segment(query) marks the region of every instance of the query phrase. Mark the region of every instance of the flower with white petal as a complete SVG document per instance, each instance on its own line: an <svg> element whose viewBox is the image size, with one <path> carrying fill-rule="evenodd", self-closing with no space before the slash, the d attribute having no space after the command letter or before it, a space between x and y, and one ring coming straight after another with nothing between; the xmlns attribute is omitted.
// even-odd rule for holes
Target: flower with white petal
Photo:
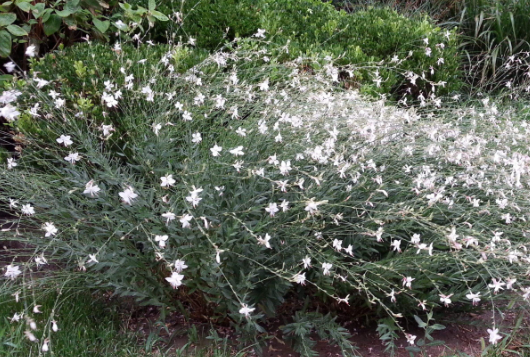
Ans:
<svg viewBox="0 0 530 357"><path fill-rule="evenodd" d="M83 194L87 194L91 196L92 197L97 196L97 195L100 191L100 189L98 185L94 184L94 182L95 181L91 180L85 185L85 191L84 189Z"/></svg>
<svg viewBox="0 0 530 357"><path fill-rule="evenodd" d="M168 239L169 238L168 235L156 235L154 239L156 243L157 241L158 243L160 248L165 248L166 244L166 242Z"/></svg>
<svg viewBox="0 0 530 357"><path fill-rule="evenodd" d="M26 204L22 206L21 211L24 214L30 216L28 215L33 215L35 213L34 206L33 208L30 204Z"/></svg>
<svg viewBox="0 0 530 357"><path fill-rule="evenodd" d="M243 150L243 146L239 146L229 151L232 155L237 156L243 156L244 154Z"/></svg>
<svg viewBox="0 0 530 357"><path fill-rule="evenodd" d="M135 193L133 188L130 186L128 186L125 190L119 193L119 197L120 196L123 203L131 205L132 204L132 200L139 196Z"/></svg>
<svg viewBox="0 0 530 357"><path fill-rule="evenodd" d="M35 57L37 53L37 50L36 45L31 45L27 47L25 53L28 57Z"/></svg>
<svg viewBox="0 0 530 357"><path fill-rule="evenodd" d="M472 301L473 306L477 306L480 301L481 301L480 296L480 292L476 293L471 292L468 294L466 294L466 298Z"/></svg>
<svg viewBox="0 0 530 357"><path fill-rule="evenodd" d="M171 174L164 175L166 176L161 177L161 187L167 188L174 185L176 182L176 181Z"/></svg>
<svg viewBox="0 0 530 357"><path fill-rule="evenodd" d="M203 140L202 139L201 133L197 132L192 134L192 142L195 143L199 143Z"/></svg>
<svg viewBox="0 0 530 357"><path fill-rule="evenodd" d="M167 225L173 220L176 218L176 215L172 212L169 211L161 215L164 218L166 218L166 225Z"/></svg>
<svg viewBox="0 0 530 357"><path fill-rule="evenodd" d="M279 210L278 206L277 204L273 202L274 203L269 203L268 207L264 208L266 209L264 210L270 214L270 217L274 217L275 215Z"/></svg>
<svg viewBox="0 0 530 357"><path fill-rule="evenodd" d="M261 236L256 237L259 245L263 245L267 248L271 249L270 242L271 236L267 233L263 239Z"/></svg>
<svg viewBox="0 0 530 357"><path fill-rule="evenodd" d="M15 63L11 61L12 62L8 62L4 64L4 68L5 67L7 72L10 73L11 73L15 70L16 66L16 64Z"/></svg>
<svg viewBox="0 0 530 357"><path fill-rule="evenodd" d="M305 273L297 273L299 274L295 274L292 279L295 283L297 283L301 285L305 285L306 277L305 278Z"/></svg>
<svg viewBox="0 0 530 357"><path fill-rule="evenodd" d="M176 260L174 263L175 270L178 272L180 272L187 268L188 267L185 263L185 261L178 259L180 260Z"/></svg>
<svg viewBox="0 0 530 357"><path fill-rule="evenodd" d="M81 155L80 157L79 153L71 153L66 157L63 159L73 164L77 163L76 162L81 160Z"/></svg>
<svg viewBox="0 0 530 357"><path fill-rule="evenodd" d="M311 267L311 258L307 256L304 259L303 257L302 263L303 261L304 269L305 269L309 267Z"/></svg>
<svg viewBox="0 0 530 357"><path fill-rule="evenodd" d="M7 161L7 169L11 170L12 169L18 165L15 160L16 159L10 158L8 158Z"/></svg>
<svg viewBox="0 0 530 357"><path fill-rule="evenodd" d="M58 231L58 230L53 223L49 222L45 222L43 226L43 228L45 231L45 237L51 237L56 235Z"/></svg>
<svg viewBox="0 0 530 357"><path fill-rule="evenodd" d="M12 280L14 280L17 276L21 274L21 270L20 270L19 266L11 265L11 264L6 267L6 271L4 275L8 278Z"/></svg>
<svg viewBox="0 0 530 357"><path fill-rule="evenodd" d="M179 220L182 225L182 228L187 228L191 227L191 225L190 223L193 218L194 217L188 214L186 214Z"/></svg>
<svg viewBox="0 0 530 357"><path fill-rule="evenodd" d="M7 121L12 122L17 118L20 114L16 107L12 106L11 104L7 104L7 105L1 108L0 109L0 116L4 117Z"/></svg>
<svg viewBox="0 0 530 357"><path fill-rule="evenodd" d="M60 144L62 144L66 147L67 147L73 144L73 141L71 140L71 136L61 135L60 137L55 140Z"/></svg>
<svg viewBox="0 0 530 357"><path fill-rule="evenodd" d="M329 275L330 271L332 267L332 264L330 263L322 263L323 275Z"/></svg>
<svg viewBox="0 0 530 357"><path fill-rule="evenodd" d="M171 276L164 279L167 281L168 281L171 286L175 289L182 285L182 281L184 278L185 277L177 272L173 272Z"/></svg>
<svg viewBox="0 0 530 357"><path fill-rule="evenodd" d="M214 147L210 148L211 153L212 151L212 156L216 157L220 156L220 152L222 151L222 147L221 147L216 144L215 143Z"/></svg>
<svg viewBox="0 0 530 357"><path fill-rule="evenodd" d="M493 345L497 344L498 341L502 339L502 337L499 333L499 329L495 328L496 329L487 329L487 331L489 335L489 343L493 344Z"/></svg>
<svg viewBox="0 0 530 357"><path fill-rule="evenodd" d="M251 308L246 305L247 304L242 304L242 308L239 311L239 313L243 314L246 318L250 317L250 313L254 311L255 309L256 308Z"/></svg>

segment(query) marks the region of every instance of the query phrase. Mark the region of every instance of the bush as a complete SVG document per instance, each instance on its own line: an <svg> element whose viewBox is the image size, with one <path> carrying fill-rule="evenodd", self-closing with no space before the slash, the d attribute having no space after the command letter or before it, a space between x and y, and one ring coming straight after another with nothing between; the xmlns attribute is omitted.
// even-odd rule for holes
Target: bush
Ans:
<svg viewBox="0 0 530 357"><path fill-rule="evenodd" d="M283 59L292 60L298 57L313 57L318 54L326 54L338 59L338 64L355 64L384 63L393 69L374 74L372 68L360 70L355 74L355 83L364 85L364 92L375 94L393 93L398 99L407 94L410 98L427 97L431 94L442 95L459 90L463 84L460 71L460 57L457 51L458 41L455 31L450 32L449 36L426 17L407 18L388 8L370 8L350 14L336 10L331 4L316 0L290 1L263 0L237 2L237 6L230 1L193 1L184 3L182 31L177 33L197 38L197 44L211 50L219 47L220 42L232 40L235 36L248 36L257 32L258 28L265 29L267 38L276 46L288 46L289 52ZM410 71L423 74L414 86L405 79L405 74ZM391 61L394 55L399 55L399 61ZM425 55L428 47L432 54ZM374 86L374 79L380 84ZM230 31L225 35L228 26Z"/></svg>
<svg viewBox="0 0 530 357"><path fill-rule="evenodd" d="M134 298L141 303L191 311L235 326L243 341L259 341L263 336L265 315L274 316L287 298L313 300L315 305L332 311L341 303L351 304L352 313L362 309L382 318L382 337L391 348L398 334L388 337L387 329L406 332L401 318L421 314L423 309L443 312L472 309L482 298L494 303L513 291L526 300L530 294L527 270L527 171L523 168L529 146L524 135L526 125L484 101L484 108L420 114L365 100L353 91L342 91L336 85L333 58L323 61L314 75L300 70L300 62L277 63L265 47L250 51L252 40L233 53L217 52L187 72L176 76L158 59L146 64L154 76L109 91L123 91L115 109L120 111L121 137L101 135L100 123L80 119L69 104L58 107L45 92L32 101L18 100L19 110L26 112L39 103L38 114L49 114L42 121L59 141L46 140L21 127L27 141L14 168L0 167L0 198L24 231L3 234L3 238L33 244L36 257L44 257L73 273L77 272L91 286ZM329 316L300 313L283 331L303 355L310 354L309 330L331 338L345 350L347 333ZM10 263L5 271L8 289L19 289L19 269L35 269L35 259L24 263ZM142 67L136 62L128 71Z"/></svg>
<svg viewBox="0 0 530 357"><path fill-rule="evenodd" d="M146 8L134 7L127 3L119 3L115 0L106 3L90 0L46 1L34 2L26 0L4 2L0 7L0 57L13 57L20 67L25 69L24 56L33 57L50 49L56 48L59 44L71 44L81 39L83 35L92 36L101 40L109 40L108 32L112 29L128 32L137 29L144 30L142 23L146 19L150 28L157 21L169 21L168 17L156 10L156 4L154 0L149 0ZM16 45L12 52L12 44ZM135 25L129 27L129 22Z"/></svg>

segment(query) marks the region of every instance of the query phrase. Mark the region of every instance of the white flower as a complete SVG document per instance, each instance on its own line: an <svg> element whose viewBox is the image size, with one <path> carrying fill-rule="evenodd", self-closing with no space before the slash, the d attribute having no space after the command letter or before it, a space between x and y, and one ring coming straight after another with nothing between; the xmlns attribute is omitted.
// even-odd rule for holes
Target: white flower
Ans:
<svg viewBox="0 0 530 357"><path fill-rule="evenodd" d="M219 145L215 144L214 147L210 148L211 153L212 151L212 156L216 157L219 156L221 151L222 151L222 147L218 146Z"/></svg>
<svg viewBox="0 0 530 357"><path fill-rule="evenodd" d="M67 147L73 144L73 141L72 141L70 136L61 135L60 137L55 140L60 144L62 144L66 147Z"/></svg>
<svg viewBox="0 0 530 357"><path fill-rule="evenodd" d="M306 277L305 278L305 273L297 273L299 274L295 274L292 279L293 279L294 282L303 285L305 285Z"/></svg>
<svg viewBox="0 0 530 357"><path fill-rule="evenodd" d="M192 117L190 112L186 111L184 111L182 115L183 120L186 121L192 121Z"/></svg>
<svg viewBox="0 0 530 357"><path fill-rule="evenodd" d="M253 37L260 38L265 38L265 34L266 30L264 29L258 29L256 34L253 35Z"/></svg>
<svg viewBox="0 0 530 357"><path fill-rule="evenodd" d="M97 254L89 254L89 258L87 262L87 264L92 263L92 262L95 263L99 263L98 259L96 257Z"/></svg>
<svg viewBox="0 0 530 357"><path fill-rule="evenodd" d="M53 236L57 234L58 230L54 225L53 223L49 222L45 222L43 226L43 228L46 232L45 237L49 237Z"/></svg>
<svg viewBox="0 0 530 357"><path fill-rule="evenodd" d="M259 245L263 245L267 248L271 249L270 242L271 236L267 233L263 239L261 236L259 236L257 237L258 243Z"/></svg>
<svg viewBox="0 0 530 357"><path fill-rule="evenodd" d="M259 89L263 91L267 91L269 88L269 80L268 77L265 81L259 84L258 85Z"/></svg>
<svg viewBox="0 0 530 357"><path fill-rule="evenodd" d="M235 156L243 156L244 154L243 150L243 146L239 146L235 148L231 150L230 149L230 153Z"/></svg>
<svg viewBox="0 0 530 357"><path fill-rule="evenodd" d="M179 220L182 225L182 228L187 228L191 227L191 225L190 223L193 218L193 216L186 214Z"/></svg>
<svg viewBox="0 0 530 357"><path fill-rule="evenodd" d="M28 215L33 215L35 213L34 206L33 208L30 204L26 204L22 206L21 211L23 214Z"/></svg>
<svg viewBox="0 0 530 357"><path fill-rule="evenodd" d="M71 153L66 157L63 159L73 164L78 161L81 160L81 156L77 153Z"/></svg>
<svg viewBox="0 0 530 357"><path fill-rule="evenodd" d="M414 244L419 244L420 242L420 234L413 234L412 238L411 239L411 243Z"/></svg>
<svg viewBox="0 0 530 357"><path fill-rule="evenodd" d="M37 49L35 45L31 45L29 46L28 46L25 52L25 54L29 57L35 57L37 53Z"/></svg>
<svg viewBox="0 0 530 357"><path fill-rule="evenodd" d="M246 130L246 129L239 127L236 131L236 133L240 136L245 137L247 135Z"/></svg>
<svg viewBox="0 0 530 357"><path fill-rule="evenodd" d="M35 257L35 262L38 268L41 265L46 265L48 263L46 258L45 258L43 254L40 255L42 256Z"/></svg>
<svg viewBox="0 0 530 357"><path fill-rule="evenodd" d="M16 67L15 63L11 61L12 62L8 62L4 64L4 66L6 69L8 73L12 73Z"/></svg>
<svg viewBox="0 0 530 357"><path fill-rule="evenodd" d="M84 194L88 194L92 197L97 196L98 192L100 192L100 189L98 185L95 185L93 180L91 180L85 185L85 189L83 192Z"/></svg>
<svg viewBox="0 0 530 357"><path fill-rule="evenodd" d="M403 280L403 284L404 288L405 286L410 289L411 289L411 284L413 280L414 282L415 278L409 277L403 277L402 282Z"/></svg>
<svg viewBox="0 0 530 357"><path fill-rule="evenodd" d="M7 161L7 169L12 169L18 165L14 159L12 158L8 158Z"/></svg>
<svg viewBox="0 0 530 357"><path fill-rule="evenodd" d="M409 345L414 345L415 341L415 340L417 337L418 336L414 335L406 333L405 336Z"/></svg>
<svg viewBox="0 0 530 357"><path fill-rule="evenodd" d="M334 239L334 240L332 244L333 248L338 251L341 251L342 249L342 245L343 241L342 240Z"/></svg>
<svg viewBox="0 0 530 357"><path fill-rule="evenodd" d="M440 294L439 293L440 298L440 302L445 303L443 304L447 307L452 303L451 299L450 299L453 294L448 295Z"/></svg>
<svg viewBox="0 0 530 357"><path fill-rule="evenodd" d="M123 191L119 193L119 195L124 203L129 205L132 204L132 200L136 198L138 196L134 191L134 190L131 186L127 186L129 187Z"/></svg>
<svg viewBox="0 0 530 357"><path fill-rule="evenodd" d="M291 167L290 160L286 160L288 161L282 161L279 168L282 175L287 175L292 168Z"/></svg>
<svg viewBox="0 0 530 357"><path fill-rule="evenodd" d="M182 285L182 281L184 277L184 276L176 272L173 272L171 276L164 279L169 282L171 286L175 289Z"/></svg>
<svg viewBox="0 0 530 357"><path fill-rule="evenodd" d="M492 289L493 287L495 295L499 290L504 290L503 286L507 284L501 281L503 280L500 280L498 281L494 278L492 278L492 283L487 286Z"/></svg>
<svg viewBox="0 0 530 357"><path fill-rule="evenodd" d="M166 224L170 224L168 223L176 218L176 215L172 212L169 211L161 215L164 218L166 218Z"/></svg>
<svg viewBox="0 0 530 357"><path fill-rule="evenodd" d="M302 261L304 265L304 269L309 268L307 267L311 267L311 258L307 256L302 260Z"/></svg>
<svg viewBox="0 0 530 357"><path fill-rule="evenodd" d="M32 332L28 330L27 329L24 333L27 339L28 338L31 342L35 342L38 341L38 340Z"/></svg>
<svg viewBox="0 0 530 357"><path fill-rule="evenodd" d="M480 296L480 292L476 293L474 293L470 292L470 293L466 295L466 299L467 298L473 302L471 303L475 306L477 306L480 301L481 301Z"/></svg>
<svg viewBox="0 0 530 357"><path fill-rule="evenodd" d="M323 275L329 275L330 271L332 267L332 264L330 263L322 263Z"/></svg>
<svg viewBox="0 0 530 357"><path fill-rule="evenodd" d="M318 206L320 203L321 202L316 202L315 203L314 198L313 198L306 203L305 211L306 211L311 215L312 215L318 212Z"/></svg>
<svg viewBox="0 0 530 357"><path fill-rule="evenodd" d="M286 212L289 208L289 201L285 200L284 199L280 205L281 209L282 207L282 212Z"/></svg>
<svg viewBox="0 0 530 357"><path fill-rule="evenodd" d="M157 241L158 243L160 248L165 248L166 244L166 242L168 239L169 238L168 235L156 235L154 239L156 243Z"/></svg>
<svg viewBox="0 0 530 357"><path fill-rule="evenodd" d="M498 334L499 330L500 329L487 329L487 331L489 334L489 343L496 345L498 341L502 339L502 336Z"/></svg>
<svg viewBox="0 0 530 357"><path fill-rule="evenodd" d="M102 124L101 129L103 132L103 136L107 137L108 136L112 133L111 132L115 131L115 127L114 129L113 125L106 125Z"/></svg>
<svg viewBox="0 0 530 357"><path fill-rule="evenodd" d="M180 272L187 268L188 267L185 263L185 261L181 260L176 260L174 263L175 270L178 272Z"/></svg>
<svg viewBox="0 0 530 357"><path fill-rule="evenodd" d="M278 205L275 203L270 203L268 207L264 208L266 209L264 210L270 214L270 217L274 217L275 215L279 210Z"/></svg>
<svg viewBox="0 0 530 357"><path fill-rule="evenodd" d="M160 124L153 124L152 127L154 133L158 136L160 129L161 131L162 125Z"/></svg>
<svg viewBox="0 0 530 357"><path fill-rule="evenodd" d="M21 274L20 268L17 266L12 265L8 265L6 268L5 276L10 279L13 280L19 275Z"/></svg>
<svg viewBox="0 0 530 357"><path fill-rule="evenodd" d="M167 176L161 177L161 187L168 187L173 186L176 182L176 181L171 174L170 174L165 175Z"/></svg>
<svg viewBox="0 0 530 357"><path fill-rule="evenodd" d="M54 320L50 322L52 322L52 331L55 332L59 331L59 329L56 321Z"/></svg>
<svg viewBox="0 0 530 357"><path fill-rule="evenodd" d="M249 314L255 310L255 308L251 308L246 305L247 304L242 304L242 308L239 311L239 313L243 314L244 316L248 318L250 316Z"/></svg>
<svg viewBox="0 0 530 357"><path fill-rule="evenodd" d="M20 114L16 107L12 106L11 104L7 104L7 105L1 108L0 111L0 116L4 117L6 120L11 122L15 120Z"/></svg>
<svg viewBox="0 0 530 357"><path fill-rule="evenodd" d="M199 143L203 140L202 139L201 133L200 133L196 132L198 133L193 133L192 136L192 142L195 143Z"/></svg>
<svg viewBox="0 0 530 357"><path fill-rule="evenodd" d="M400 246L401 244L401 240L393 240L391 243L391 247L392 247L394 251L401 252Z"/></svg>

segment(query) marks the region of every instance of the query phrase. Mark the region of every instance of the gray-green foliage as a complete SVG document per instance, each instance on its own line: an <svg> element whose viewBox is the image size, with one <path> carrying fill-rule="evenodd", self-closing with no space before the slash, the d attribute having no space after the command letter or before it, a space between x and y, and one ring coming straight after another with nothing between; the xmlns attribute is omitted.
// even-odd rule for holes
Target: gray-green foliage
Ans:
<svg viewBox="0 0 530 357"><path fill-rule="evenodd" d="M50 135L43 137L20 125L27 139L14 170L0 167L1 200L25 230L21 236L13 228L4 238L33 244L37 251L70 271L78 270L88 286L135 298L138 302L184 311L189 306L216 321L229 320L236 327L242 341L259 343L265 332L262 325L266 315L274 316L289 294L327 304L348 303L354 308L369 307L371 314L390 317L401 333L406 331L399 317L425 316L423 309L473 309L467 294L480 292L482 298L493 304L504 295L490 287L494 279L517 279L515 295L525 297L529 290L526 274L528 217L526 156L528 125L484 100L477 109L449 109L438 112L431 106L418 111L388 107L384 101L369 102L354 91L344 91L336 85L336 58L312 58L284 63L258 41L237 41L238 50L216 52L193 68L177 75L168 61L132 62L124 71L112 72L106 98L94 106L107 106L109 94L118 101L105 110L120 112L119 121L109 122L121 132L102 133L102 123L88 111L80 117L74 103L59 103L44 90L19 99L17 106L28 115L45 115L41 123ZM125 77L148 66L150 74L127 86ZM344 338L344 331L329 325L329 334L338 344ZM74 143L67 146L52 139L67 134ZM303 61L311 61L315 73L306 73ZM110 56L127 64L127 58L109 50ZM162 58L182 49L182 45L174 45ZM41 106L36 113L28 113L38 100ZM311 325L301 314L297 322ZM176 181L163 185L169 174ZM101 190L97 193L88 191L95 184ZM342 67L355 73L356 65ZM33 260L21 268L34 268Z"/></svg>

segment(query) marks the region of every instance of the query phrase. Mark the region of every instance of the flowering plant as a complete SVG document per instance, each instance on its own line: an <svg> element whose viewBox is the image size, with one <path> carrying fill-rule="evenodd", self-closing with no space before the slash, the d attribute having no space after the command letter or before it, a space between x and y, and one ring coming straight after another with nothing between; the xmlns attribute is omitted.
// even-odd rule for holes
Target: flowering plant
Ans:
<svg viewBox="0 0 530 357"><path fill-rule="evenodd" d="M169 48L158 63L151 63L152 79L144 81L126 80L145 63L133 63L110 79L96 106L120 111L120 137L112 131L118 124L99 121L63 100L60 92L42 90L39 97L14 95L9 104L18 111L40 118L46 138L21 129L26 138L19 156L0 168L0 198L20 228L7 230L4 239L23 241L35 247L36 255L23 265L14 262L5 267L6 284L15 285L22 269L33 269L50 262L60 263L65 269L86 276L86 285L112 290L115 294L134 297L139 303L177 308L186 304L214 319L232 323L246 340L257 339L264 330L265 315L273 315L291 293L313 297L321 302L370 308L374 314L391 319L410 342L415 339L406 332L401 319L426 311L478 306L483 297L494 302L509 290L525 301L530 295L526 263L530 260L527 237L528 204L525 198L528 188L528 125L484 99L479 109L446 109L447 113L435 112L438 98L427 99L422 110L398 108L363 98L358 92L341 90L336 84L336 67L332 57L318 58L320 70L312 74L299 70L303 59L281 64L269 58L266 49L255 50L256 40L244 40L237 50L216 52L183 74L176 73L168 60L181 44ZM313 325L306 316L299 315L296 323ZM337 343L344 343L344 331L335 335ZM27 80L29 87L40 81L37 77ZM123 86L117 87L114 82L123 79Z"/></svg>

